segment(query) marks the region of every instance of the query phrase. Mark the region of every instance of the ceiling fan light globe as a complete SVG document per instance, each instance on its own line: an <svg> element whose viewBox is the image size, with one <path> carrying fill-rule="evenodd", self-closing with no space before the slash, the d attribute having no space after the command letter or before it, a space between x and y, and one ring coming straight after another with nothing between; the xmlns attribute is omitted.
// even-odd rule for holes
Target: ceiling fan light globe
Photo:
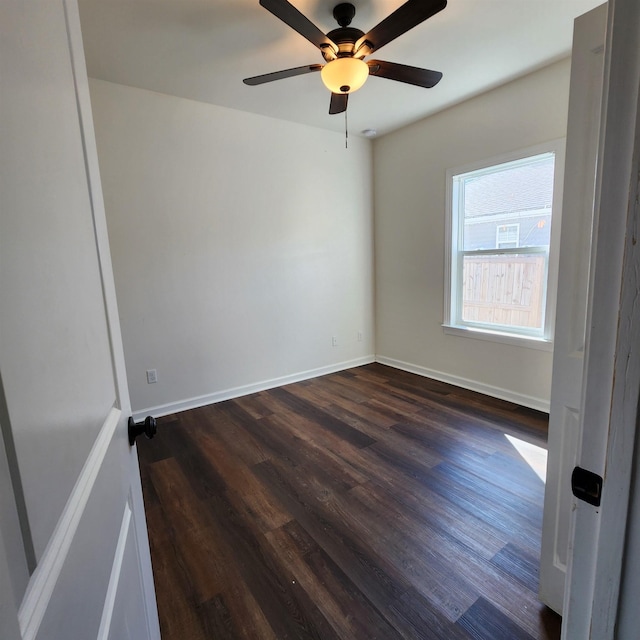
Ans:
<svg viewBox="0 0 640 640"><path fill-rule="evenodd" d="M360 59L348 57L344 57L333 60L325 65L321 71L321 77L324 84L332 93L351 93L357 90L363 86L369 74L369 68L365 62Z"/></svg>

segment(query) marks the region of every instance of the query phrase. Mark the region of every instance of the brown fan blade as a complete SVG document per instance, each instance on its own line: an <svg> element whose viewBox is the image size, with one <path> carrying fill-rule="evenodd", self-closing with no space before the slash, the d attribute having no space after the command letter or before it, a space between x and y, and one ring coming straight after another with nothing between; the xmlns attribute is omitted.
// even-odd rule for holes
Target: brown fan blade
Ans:
<svg viewBox="0 0 640 640"><path fill-rule="evenodd" d="M368 55L385 45L445 8L448 0L408 0L396 10L357 41L355 47L356 52L365 44L367 48L363 55Z"/></svg>
<svg viewBox="0 0 640 640"><path fill-rule="evenodd" d="M243 82L248 85L254 86L282 79L322 70L323 65L319 64L313 64L265 74L244 79Z"/></svg>
<svg viewBox="0 0 640 640"><path fill-rule="evenodd" d="M349 93L344 93L340 94L332 93L331 96L329 111L329 114L333 115L336 114L341 113L347 110L348 97Z"/></svg>
<svg viewBox="0 0 640 640"><path fill-rule="evenodd" d="M369 67L369 74L426 88L430 88L436 85L441 79L443 75L441 72L429 70L411 66L377 60L371 60L366 62Z"/></svg>
<svg viewBox="0 0 640 640"><path fill-rule="evenodd" d="M300 34L321 50L328 47L337 55L338 50L337 45L332 41L315 25L296 8L286 0L260 0L260 4L278 18Z"/></svg>

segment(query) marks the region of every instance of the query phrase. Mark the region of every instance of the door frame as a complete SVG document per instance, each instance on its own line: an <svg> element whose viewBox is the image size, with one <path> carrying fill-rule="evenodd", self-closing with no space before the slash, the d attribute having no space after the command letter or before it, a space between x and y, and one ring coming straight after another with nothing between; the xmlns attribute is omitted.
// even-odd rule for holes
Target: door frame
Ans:
<svg viewBox="0 0 640 640"><path fill-rule="evenodd" d="M599 159L596 181L595 207L600 214L594 236L582 402L583 430L577 464L604 477L601 507L597 508L575 500L570 535L569 562L562 638L580 640L589 638L603 640L614 637L625 559L625 534L634 467L634 452L640 384L640 350L636 349L640 326L640 311L635 303L640 283L640 247L638 243L638 157L640 153L639 122L640 51L637 46L637 35L640 31L640 4L635 0L610 0L608 8Z"/></svg>

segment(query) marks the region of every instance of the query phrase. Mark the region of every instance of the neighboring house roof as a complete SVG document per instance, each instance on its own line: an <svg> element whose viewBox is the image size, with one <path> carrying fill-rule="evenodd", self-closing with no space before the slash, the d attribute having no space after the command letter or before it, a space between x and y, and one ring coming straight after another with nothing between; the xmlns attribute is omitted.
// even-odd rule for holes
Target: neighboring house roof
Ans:
<svg viewBox="0 0 640 640"><path fill-rule="evenodd" d="M500 171L465 179L465 217L472 217L541 209L551 209L553 196L553 181L554 163L553 158L547 158L533 164L518 166Z"/></svg>

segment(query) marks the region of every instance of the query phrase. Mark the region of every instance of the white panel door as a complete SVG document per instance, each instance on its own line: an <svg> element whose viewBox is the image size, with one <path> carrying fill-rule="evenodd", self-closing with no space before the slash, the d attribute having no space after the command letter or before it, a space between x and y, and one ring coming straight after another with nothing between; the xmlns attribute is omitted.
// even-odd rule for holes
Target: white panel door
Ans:
<svg viewBox="0 0 640 640"><path fill-rule="evenodd" d="M0 5L0 149L0 369L6 409L0 412L0 421L24 554L17 561L7 552L6 526L0 526L0 560L9 564L0 606L6 604L4 589L7 578L17 603L20 634L24 640L157 639L159 632L137 458L127 439L127 421L130 409L97 160L79 18L75 0L1 0ZM28 582L21 580L23 565L28 567ZM15 523L10 532L15 547Z"/></svg>
<svg viewBox="0 0 640 640"><path fill-rule="evenodd" d="M638 593L625 591L635 585L623 582L623 578L639 570L632 560L639 543L628 527L630 496L635 493L640 465L637 447L638 425L640 421L640 307L638 303L640 287L640 106L638 89L640 85L640 3L636 0L610 0L608 7L603 90L603 101L595 201L598 214L593 244L583 390L582 437L578 455L578 465L603 478L602 498L599 507L577 499L572 506L569 561L563 623L563 640L601 640L637 638L639 620Z"/></svg>
<svg viewBox="0 0 640 640"><path fill-rule="evenodd" d="M591 246L594 221L594 193L600 124L606 9L604 5L578 18L575 22L572 59L562 218L560 255L548 445L548 460L540 570L540 599L558 613L562 613L568 557L569 528L572 500L570 481L572 471L575 466L580 437L580 411L582 391Z"/></svg>

